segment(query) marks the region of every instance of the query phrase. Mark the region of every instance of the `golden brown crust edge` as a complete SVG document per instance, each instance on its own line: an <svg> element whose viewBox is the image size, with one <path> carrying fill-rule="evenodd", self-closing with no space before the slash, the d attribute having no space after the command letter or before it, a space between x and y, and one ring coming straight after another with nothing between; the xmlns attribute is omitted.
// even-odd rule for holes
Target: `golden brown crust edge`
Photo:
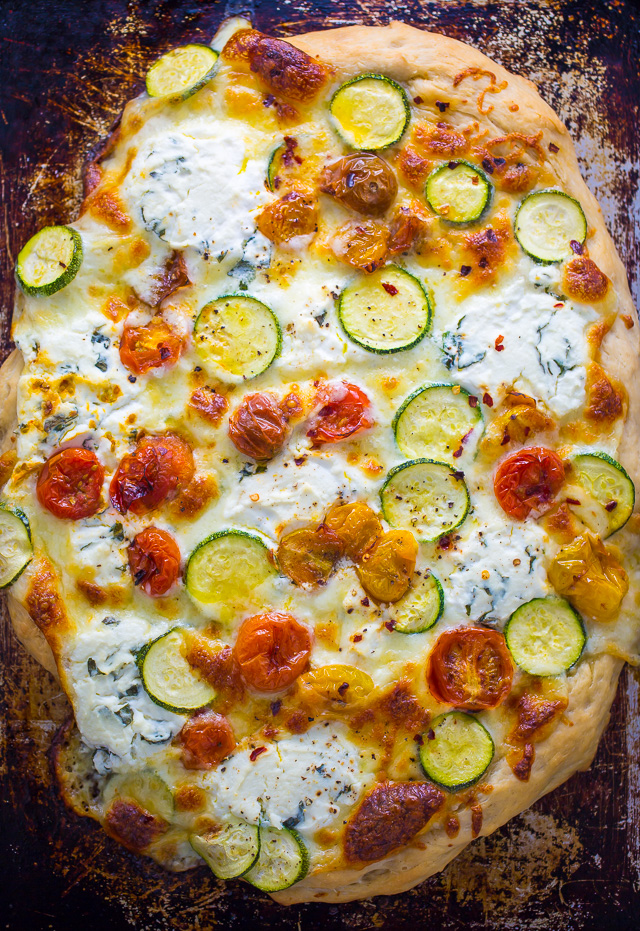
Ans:
<svg viewBox="0 0 640 931"><path fill-rule="evenodd" d="M409 85L416 96L429 87L456 101L460 123L478 119L498 135L516 131L531 135L542 128L546 138L556 143L560 151L547 157L561 187L581 201L592 232L589 239L589 253L613 282L619 301L619 312L635 314L624 269L604 224L601 210L580 176L576 154L566 129L540 97L533 83L513 75L475 49L442 35L425 32L399 22L385 27L348 27L294 37L292 43L335 67L338 78L382 69L387 75ZM564 718L579 739L572 742L561 724L536 750L536 763L529 783L516 783L504 759L499 762L492 782L494 790L484 803L482 835L488 835L576 772L589 766L606 725L622 663L607 655L582 662L568 683L569 708ZM408 847L360 870L351 869L310 877L273 897L284 905L308 901L344 902L359 898L405 891L443 868L472 840L469 812L460 811L461 831L455 842L449 839L440 825L434 825ZM619 456L634 479L640 481L640 450L637 441L640 423L640 386L637 378L638 366L638 326L628 331L619 319L603 343L602 360L609 373L624 382L629 392L629 414ZM17 599L9 596L9 609L16 634L28 651L56 676L55 658L44 637ZM453 88L454 77L469 66L492 72L498 84L507 81L506 89L490 97L491 112L478 116L477 95L482 86L470 79ZM20 369L11 356L0 370L0 397L7 391L15 398ZM514 112L508 108L516 102L519 109Z"/></svg>

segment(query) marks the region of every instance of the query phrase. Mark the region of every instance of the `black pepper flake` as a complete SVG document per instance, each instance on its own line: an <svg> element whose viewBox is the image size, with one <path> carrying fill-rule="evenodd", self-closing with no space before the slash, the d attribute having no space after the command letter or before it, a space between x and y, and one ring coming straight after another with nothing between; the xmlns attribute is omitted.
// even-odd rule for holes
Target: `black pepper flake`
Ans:
<svg viewBox="0 0 640 931"><path fill-rule="evenodd" d="M487 257L483 257L479 260L478 265L479 267L484 269L489 265Z"/></svg>
<svg viewBox="0 0 640 931"><path fill-rule="evenodd" d="M453 474L456 479L461 480L464 478L464 471L458 470L454 470Z"/></svg>
<svg viewBox="0 0 640 931"><path fill-rule="evenodd" d="M424 743L422 734L417 734L413 736L417 744L420 746Z"/></svg>
<svg viewBox="0 0 640 931"><path fill-rule="evenodd" d="M196 373L198 373L202 371L202 368L199 366L195 366L194 371Z"/></svg>
<svg viewBox="0 0 640 931"><path fill-rule="evenodd" d="M422 104L423 102L423 98L419 96L417 96L413 98L414 103L418 105Z"/></svg>
<svg viewBox="0 0 640 931"><path fill-rule="evenodd" d="M370 607L370 602L368 597L366 595L361 601L362 606L366 607Z"/></svg>
<svg viewBox="0 0 640 931"><path fill-rule="evenodd" d="M129 375L128 377L128 381L133 384L137 382L136 376L133 375Z"/></svg>
<svg viewBox="0 0 640 931"><path fill-rule="evenodd" d="M458 165L459 163L456 161L449 161L448 163L448 167L450 170L454 170Z"/></svg>
<svg viewBox="0 0 640 931"><path fill-rule="evenodd" d="M506 159L503 157L497 157L493 156L493 162L496 167L501 167L506 163Z"/></svg>
<svg viewBox="0 0 640 931"><path fill-rule="evenodd" d="M337 691L342 697L346 691L347 691L349 687L349 683L345 682L344 682L338 687Z"/></svg>
<svg viewBox="0 0 640 931"><path fill-rule="evenodd" d="M271 702L270 707L271 712L273 716L276 716L279 712L281 708L282 704L282 700L278 700Z"/></svg>
<svg viewBox="0 0 640 931"><path fill-rule="evenodd" d="M440 112L443 113L447 110L450 105L448 102L445 102L437 100L435 103Z"/></svg>
<svg viewBox="0 0 640 931"><path fill-rule="evenodd" d="M559 152L559 148L555 143L551 142L548 147L550 152L555 153Z"/></svg>
<svg viewBox="0 0 640 931"><path fill-rule="evenodd" d="M467 265L462 265L460 269L460 276L465 277L471 273L472 269L472 267Z"/></svg>
<svg viewBox="0 0 640 931"><path fill-rule="evenodd" d="M431 740L435 739L435 731L434 733L433 729L429 729L429 731L427 733L427 737L430 741Z"/></svg>
<svg viewBox="0 0 640 931"><path fill-rule="evenodd" d="M485 157L482 161L482 166L485 171L489 174L493 174L495 169L493 161L490 157Z"/></svg>

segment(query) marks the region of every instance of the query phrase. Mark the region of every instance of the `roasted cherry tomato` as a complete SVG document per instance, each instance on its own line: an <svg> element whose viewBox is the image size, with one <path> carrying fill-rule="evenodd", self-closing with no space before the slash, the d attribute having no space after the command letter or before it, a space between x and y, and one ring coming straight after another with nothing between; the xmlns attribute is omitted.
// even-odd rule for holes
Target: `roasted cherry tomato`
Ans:
<svg viewBox="0 0 640 931"><path fill-rule="evenodd" d="M189 401L189 406L212 425L217 426L220 422L229 405L226 397L207 386L195 390L192 394Z"/></svg>
<svg viewBox="0 0 640 931"><path fill-rule="evenodd" d="M344 548L345 555L354 561L359 562L365 552L370 549L383 533L381 523L374 511L365 502L354 502L345 504L338 503L332 506L325 518L324 525L338 537Z"/></svg>
<svg viewBox="0 0 640 931"><path fill-rule="evenodd" d="M143 374L151 369L172 366L177 362L185 347L185 339L160 316L154 316L148 324L136 326L125 324L120 341L120 358L125 368L136 374Z"/></svg>
<svg viewBox="0 0 640 931"><path fill-rule="evenodd" d="M377 540L373 547L364 554L357 571L362 586L369 595L379 602L394 602L400 599L409 589L418 553L418 545L412 534L405 530L393 530L385 533Z"/></svg>
<svg viewBox="0 0 640 931"><path fill-rule="evenodd" d="M295 530L282 537L277 550L276 557L281 571L297 585L305 584L316 585L326 582L330 576L338 559L344 554L341 539L323 524L316 528L309 527Z"/></svg>
<svg viewBox="0 0 640 931"><path fill-rule="evenodd" d="M257 226L260 232L274 243L280 244L299 236L313 234L317 229L317 212L315 200L308 194L299 192L294 190L268 205L257 218Z"/></svg>
<svg viewBox="0 0 640 931"><path fill-rule="evenodd" d="M309 630L289 614L273 612L249 617L240 627L235 646L235 655L245 682L254 689L265 692L275 692L288 688L307 667L312 646L312 636Z"/></svg>
<svg viewBox="0 0 640 931"><path fill-rule="evenodd" d="M166 594L176 582L180 573L181 554L175 539L167 531L151 526L138 533L128 549L128 561L134 584L142 589L148 596L158 596Z"/></svg>
<svg viewBox="0 0 640 931"><path fill-rule="evenodd" d="M566 596L578 611L597 620L606 622L615 619L629 587L628 576L615 554L605 546L599 538L586 531L569 544L562 547L552 561L548 571L548 578L558 594Z"/></svg>
<svg viewBox="0 0 640 931"><path fill-rule="evenodd" d="M110 484L110 499L114 508L124 515L129 510L139 515L156 508L166 500L173 498L191 481L194 473L193 457L189 445L174 434L144 437L138 444L134 452L124 456Z"/></svg>
<svg viewBox="0 0 640 931"><path fill-rule="evenodd" d="M330 247L337 259L369 274L385 264L388 255L387 246L389 238L389 228L382 223L371 220L367 220L359 223L349 222L338 229L331 241Z"/></svg>
<svg viewBox="0 0 640 931"><path fill-rule="evenodd" d="M284 445L288 430L286 417L274 395L266 393L255 393L245 397L229 419L229 436L239 452L258 460L271 459Z"/></svg>
<svg viewBox="0 0 640 931"><path fill-rule="evenodd" d="M361 152L348 155L326 167L321 177L320 190L330 195L345 206L367 216L379 216L387 210L397 196L398 186L396 178L387 162L379 156L369 152Z"/></svg>
<svg viewBox="0 0 640 931"><path fill-rule="evenodd" d="M467 627L447 631L440 635L429 657L427 680L432 695L440 702L471 711L493 708L499 705L510 692L513 674L513 667L503 634L486 628Z"/></svg>
<svg viewBox="0 0 640 931"><path fill-rule="evenodd" d="M318 401L321 406L314 416L307 434L312 440L314 446L336 442L349 438L371 427L374 422L371 412L371 404L367 395L358 386L345 382L333 382L321 388L318 394Z"/></svg>
<svg viewBox="0 0 640 931"><path fill-rule="evenodd" d="M513 518L523 520L533 511L541 512L548 509L564 480L564 467L561 459L555 452L544 447L529 447L521 450L507 457L497 469L494 480L494 489L497 500L505 512Z"/></svg>
<svg viewBox="0 0 640 931"><path fill-rule="evenodd" d="M336 664L311 669L302 675L298 681L299 694L311 704L328 704L334 708L353 706L368 696L373 690L375 685L372 679L367 673L352 665Z"/></svg>
<svg viewBox="0 0 640 931"><path fill-rule="evenodd" d="M79 519L92 516L100 508L100 498L104 477L104 470L95 453L83 448L68 448L53 454L44 465L37 482L37 496L41 505L57 517L63 519Z"/></svg>
<svg viewBox="0 0 640 931"><path fill-rule="evenodd" d="M234 734L231 726L226 717L209 710L205 710L197 713L186 721L177 737L182 749L182 761L185 768L190 769L210 769L216 766L232 753L236 745Z"/></svg>

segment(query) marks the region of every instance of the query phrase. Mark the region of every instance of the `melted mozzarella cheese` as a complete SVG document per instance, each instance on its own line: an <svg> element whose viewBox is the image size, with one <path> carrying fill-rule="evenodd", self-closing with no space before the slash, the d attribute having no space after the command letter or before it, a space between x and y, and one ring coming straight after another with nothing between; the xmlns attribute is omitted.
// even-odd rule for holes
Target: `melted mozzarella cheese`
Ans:
<svg viewBox="0 0 640 931"><path fill-rule="evenodd" d="M134 214L138 215L145 229L153 231L172 248L181 249L191 246L202 252L217 256L231 254L241 256L244 244L255 229L253 214L267 199L264 183L264 167L262 163L247 156L246 128L239 123L210 120L184 124L179 130L169 128L147 139L135 159L122 188Z"/></svg>

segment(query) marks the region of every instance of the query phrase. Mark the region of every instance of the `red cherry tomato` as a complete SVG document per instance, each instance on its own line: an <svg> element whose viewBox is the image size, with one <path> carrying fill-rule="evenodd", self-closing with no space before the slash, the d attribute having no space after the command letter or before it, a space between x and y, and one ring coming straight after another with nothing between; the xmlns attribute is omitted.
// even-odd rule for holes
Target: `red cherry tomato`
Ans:
<svg viewBox="0 0 640 931"><path fill-rule="evenodd" d="M154 316L148 324L136 326L125 324L120 341L120 358L125 368L136 374L142 374L153 368L172 366L177 362L185 347L185 339L160 316Z"/></svg>
<svg viewBox="0 0 640 931"><path fill-rule="evenodd" d="M37 496L41 505L57 517L63 519L78 519L92 516L100 508L100 498L104 477L104 469L94 452L83 448L68 448L53 454L44 465L37 482Z"/></svg>
<svg viewBox="0 0 640 931"><path fill-rule="evenodd" d="M226 717L209 710L205 710L197 713L184 724L177 738L182 747L182 761L185 768L190 769L211 769L228 757L234 749L236 745L234 734L230 724Z"/></svg>
<svg viewBox="0 0 640 931"><path fill-rule="evenodd" d="M275 692L288 688L307 667L312 645L312 636L309 630L289 614L272 612L254 616L244 621L239 631L235 647L235 655L245 682L254 689L265 692Z"/></svg>
<svg viewBox="0 0 640 931"><path fill-rule="evenodd" d="M372 426L374 422L371 412L371 404L369 398L358 386L345 382L335 382L323 387L318 394L318 401L321 406L315 415L306 435L312 439L314 447L326 443L331 443L346 439Z"/></svg>
<svg viewBox="0 0 640 931"><path fill-rule="evenodd" d="M553 451L544 447L529 447L508 456L500 465L496 472L494 480L494 489L497 500L505 512L513 518L523 520L533 511L541 512L548 509L564 480L564 466L559 456Z"/></svg>
<svg viewBox="0 0 640 931"><path fill-rule="evenodd" d="M134 584L142 589L148 596L158 596L166 594L176 582L180 573L181 554L175 539L167 531L151 526L138 533L128 549L129 565Z"/></svg>
<svg viewBox="0 0 640 931"><path fill-rule="evenodd" d="M496 631L484 628L468 627L447 631L440 635L430 655L427 676L428 686L433 696L440 702L471 711L493 708L500 704L511 690L513 667L503 635Z"/></svg>
<svg viewBox="0 0 640 931"><path fill-rule="evenodd" d="M287 420L276 397L269 393L258 392L244 397L242 401L229 419L229 436L239 452L258 460L272 459L285 443L288 431Z"/></svg>
<svg viewBox="0 0 640 931"><path fill-rule="evenodd" d="M193 457L189 445L173 433L159 436L144 437L138 444L134 452L124 456L110 484L110 499L114 508L124 515L129 510L139 515L157 507L166 500L172 498L191 481L194 473Z"/></svg>

